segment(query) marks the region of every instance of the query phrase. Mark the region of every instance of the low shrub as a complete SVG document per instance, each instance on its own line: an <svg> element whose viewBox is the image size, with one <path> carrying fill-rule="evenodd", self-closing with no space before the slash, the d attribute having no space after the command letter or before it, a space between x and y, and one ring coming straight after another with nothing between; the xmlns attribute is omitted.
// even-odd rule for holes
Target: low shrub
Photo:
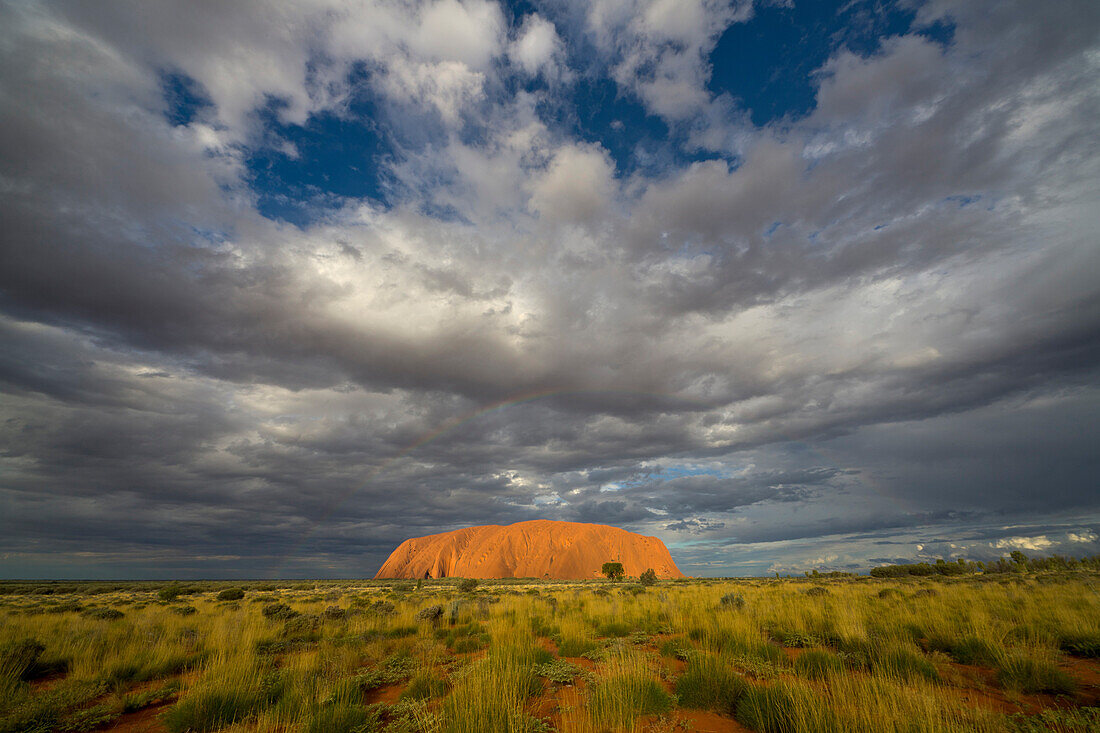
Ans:
<svg viewBox="0 0 1100 733"><path fill-rule="evenodd" d="M321 617L325 620L337 621L340 620L347 620L348 612L338 606L333 605L325 608L325 610L321 613Z"/></svg>
<svg viewBox="0 0 1100 733"><path fill-rule="evenodd" d="M651 568L642 573L639 579L640 584L644 586L654 586L658 581L656 572Z"/></svg>
<svg viewBox="0 0 1100 733"><path fill-rule="evenodd" d="M743 596L738 593L730 593L721 597L720 604L723 607L736 610L740 610L744 608L746 602Z"/></svg>
<svg viewBox="0 0 1100 733"><path fill-rule="evenodd" d="M216 599L219 601L235 601L243 599L245 595L245 591L239 588L229 588L221 591L217 594Z"/></svg>
<svg viewBox="0 0 1100 733"><path fill-rule="evenodd" d="M286 604L277 602L266 605L260 610L264 617L274 620L287 620L299 615L299 613Z"/></svg>
<svg viewBox="0 0 1100 733"><path fill-rule="evenodd" d="M444 611L443 606L438 604L423 608L415 614L415 619L418 621L428 621L435 622L442 618Z"/></svg>
<svg viewBox="0 0 1100 733"><path fill-rule="evenodd" d="M474 591L478 585L478 580L471 578L465 578L459 584L459 589L461 592L468 593Z"/></svg>
<svg viewBox="0 0 1100 733"><path fill-rule="evenodd" d="M57 614L71 612L78 613L83 610L83 606L79 603L75 601L68 601L58 604L49 606L44 609L46 613Z"/></svg>
<svg viewBox="0 0 1100 733"><path fill-rule="evenodd" d="M790 648L804 648L818 645L818 640L814 637L802 631L790 631L779 634L779 639L783 646Z"/></svg>
<svg viewBox="0 0 1100 733"><path fill-rule="evenodd" d="M1054 730L1063 733L1094 733L1100 729L1100 707L1083 707L1067 709L1047 709L1035 715L1018 713L1007 716L1008 728L1014 733L1049 733Z"/></svg>
<svg viewBox="0 0 1100 733"><path fill-rule="evenodd" d="M284 636L294 638L309 637L315 633L320 627L321 621L320 617L310 614L298 614L287 619L284 625L283 632Z"/></svg>
<svg viewBox="0 0 1100 733"><path fill-rule="evenodd" d="M818 597L825 596L829 595L829 591L825 587L819 586L814 586L809 588L804 591L805 595L812 597Z"/></svg>
<svg viewBox="0 0 1100 733"><path fill-rule="evenodd" d="M570 684L582 671L579 667L563 659L556 659L536 665L535 670L538 675L558 684Z"/></svg>
<svg viewBox="0 0 1100 733"><path fill-rule="evenodd" d="M83 612L84 617L100 620L112 621L120 619L124 617L123 613L116 609L108 607L89 608Z"/></svg>

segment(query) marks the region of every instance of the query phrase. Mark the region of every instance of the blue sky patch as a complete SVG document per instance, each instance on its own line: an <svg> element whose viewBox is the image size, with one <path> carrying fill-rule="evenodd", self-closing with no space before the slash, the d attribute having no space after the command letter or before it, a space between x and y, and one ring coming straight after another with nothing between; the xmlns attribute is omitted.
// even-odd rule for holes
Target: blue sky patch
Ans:
<svg viewBox="0 0 1100 733"><path fill-rule="evenodd" d="M876 53L885 38L911 32L916 10L898 4L856 0L843 4L816 1L795 3L793 7L770 5L758 6L750 22L732 24L723 34L711 55L712 74L708 88L715 95L727 93L750 111L753 124L762 126L786 117L796 119L810 113L815 105L817 81L814 74L838 49L845 48L864 57ZM920 31L940 43L949 43L953 32L951 27L941 24Z"/></svg>

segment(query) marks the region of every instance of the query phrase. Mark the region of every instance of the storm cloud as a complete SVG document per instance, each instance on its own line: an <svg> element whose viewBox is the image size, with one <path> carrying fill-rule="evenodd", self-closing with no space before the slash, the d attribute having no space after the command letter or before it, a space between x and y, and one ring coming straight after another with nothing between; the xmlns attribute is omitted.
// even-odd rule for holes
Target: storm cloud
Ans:
<svg viewBox="0 0 1100 733"><path fill-rule="evenodd" d="M811 20L800 2L544 2L525 10L481 0L399 3L80 3L0 3L0 576L370 576L402 538L465 526L543 518L609 523L663 538L686 574L746 574L870 566L892 559L1100 550L1095 435L1100 414L1100 151L1100 8L1094 2L855 2ZM793 56L737 44L763 22L800 49ZM831 31L811 39L810 20Z"/></svg>

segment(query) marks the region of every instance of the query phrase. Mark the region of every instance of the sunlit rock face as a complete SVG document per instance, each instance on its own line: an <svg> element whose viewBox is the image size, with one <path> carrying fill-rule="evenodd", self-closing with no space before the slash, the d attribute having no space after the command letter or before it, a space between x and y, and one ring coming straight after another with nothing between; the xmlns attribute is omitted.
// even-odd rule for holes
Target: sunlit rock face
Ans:
<svg viewBox="0 0 1100 733"><path fill-rule="evenodd" d="M502 578L525 577L564 579L600 578L602 565L611 561L621 562L627 576L638 576L651 567L661 579L684 577L673 561L668 550L661 540L604 525L542 520L535 520L505 526L493 525L479 526L405 540L389 557L374 578Z"/></svg>

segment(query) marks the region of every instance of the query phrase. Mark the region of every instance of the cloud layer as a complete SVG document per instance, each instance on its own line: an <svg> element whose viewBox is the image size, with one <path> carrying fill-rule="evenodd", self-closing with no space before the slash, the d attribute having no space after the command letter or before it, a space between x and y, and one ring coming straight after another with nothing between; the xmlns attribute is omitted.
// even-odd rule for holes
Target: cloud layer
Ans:
<svg viewBox="0 0 1100 733"><path fill-rule="evenodd" d="M1100 217L1096 194L1100 8L1089 2L924 2L837 16L825 60L806 75L815 98L761 124L748 105L750 76L724 55L723 34L797 16L797 9L742 2L544 2L528 13L486 1L410 3L109 3L46 2L0 6L0 462L0 575L370 575L402 538L464 526L545 517L615 524L662 537L686 574L756 573L868 564L930 552L988 558L1016 549L1082 554L1099 550L1094 427L1100 414Z"/></svg>

